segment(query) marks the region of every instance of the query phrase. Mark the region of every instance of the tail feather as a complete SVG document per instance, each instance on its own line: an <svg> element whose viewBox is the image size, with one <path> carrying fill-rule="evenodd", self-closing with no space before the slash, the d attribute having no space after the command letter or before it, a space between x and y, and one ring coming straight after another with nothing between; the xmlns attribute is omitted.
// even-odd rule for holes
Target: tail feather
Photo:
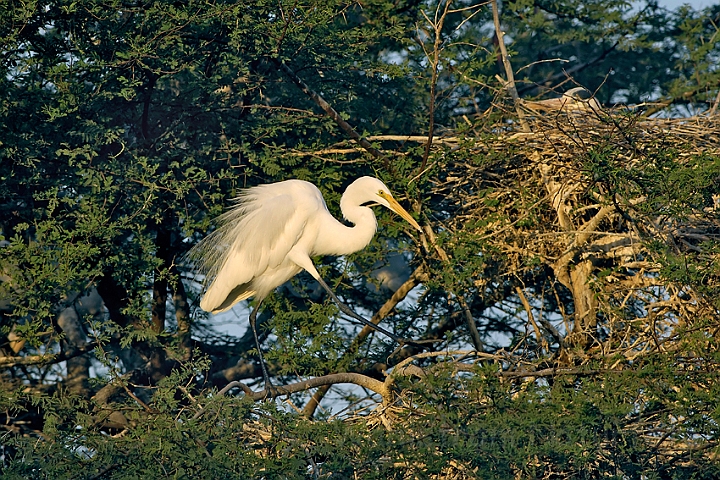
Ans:
<svg viewBox="0 0 720 480"><path fill-rule="evenodd" d="M204 310L214 314L223 312L228 310L237 302L248 299L257 293L253 290L248 290L249 284L239 285L229 291L225 288L221 288L217 283L213 283L205 293L200 302L200 307Z"/></svg>

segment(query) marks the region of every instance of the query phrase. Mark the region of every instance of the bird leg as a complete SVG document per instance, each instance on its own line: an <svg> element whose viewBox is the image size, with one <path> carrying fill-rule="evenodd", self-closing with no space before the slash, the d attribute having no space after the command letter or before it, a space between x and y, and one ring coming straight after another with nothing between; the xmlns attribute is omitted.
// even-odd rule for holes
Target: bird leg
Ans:
<svg viewBox="0 0 720 480"><path fill-rule="evenodd" d="M257 304L250 314L249 319L251 327L253 332L256 345L263 375L265 386L265 390L270 394L272 389L272 384L270 380L262 353L259 338L257 333L256 324L256 317L262 302L262 300L257 303Z"/></svg>
<svg viewBox="0 0 720 480"><path fill-rule="evenodd" d="M413 342L409 342L403 339L359 315L352 310L337 297L332 290L322 278L318 276L316 279L320 284L328 293L333 300L339 307L342 312L356 320L387 336L398 343L402 344L415 343Z"/></svg>

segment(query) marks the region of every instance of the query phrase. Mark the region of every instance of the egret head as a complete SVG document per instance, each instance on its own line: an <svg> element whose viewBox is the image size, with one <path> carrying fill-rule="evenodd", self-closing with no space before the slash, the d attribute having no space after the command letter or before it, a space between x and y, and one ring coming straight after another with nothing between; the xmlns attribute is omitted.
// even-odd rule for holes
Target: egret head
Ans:
<svg viewBox="0 0 720 480"><path fill-rule="evenodd" d="M422 231L421 227L409 213L395 200L387 186L381 181L375 177L364 176L354 181L346 190L343 201L353 202L359 205L369 203L375 203L386 207L399 215L419 231Z"/></svg>

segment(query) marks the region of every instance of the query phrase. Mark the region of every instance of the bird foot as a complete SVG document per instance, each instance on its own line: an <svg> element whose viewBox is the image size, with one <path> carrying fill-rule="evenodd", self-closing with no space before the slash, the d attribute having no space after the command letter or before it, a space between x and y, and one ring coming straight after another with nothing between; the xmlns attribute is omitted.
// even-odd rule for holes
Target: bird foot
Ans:
<svg viewBox="0 0 720 480"><path fill-rule="evenodd" d="M264 394L264 400L271 399L275 398L279 393L270 380L269 376L264 376L264 390L262 391Z"/></svg>

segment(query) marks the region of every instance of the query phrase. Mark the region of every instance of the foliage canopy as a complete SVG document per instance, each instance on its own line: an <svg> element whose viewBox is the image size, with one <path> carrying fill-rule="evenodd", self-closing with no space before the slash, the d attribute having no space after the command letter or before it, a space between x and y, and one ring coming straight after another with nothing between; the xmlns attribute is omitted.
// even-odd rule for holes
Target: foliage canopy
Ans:
<svg viewBox="0 0 720 480"><path fill-rule="evenodd" d="M720 8L665 10L652 1L503 1L499 7L504 39L498 40L490 4L466 2L308 0L231 2L13 1L0 5L0 271L1 471L4 478L178 478L213 475L222 478L598 478L718 478L720 404L718 329L720 325L720 132L717 121ZM310 180L320 188L336 216L341 189L359 175L380 176L426 229L420 236L381 211L378 234L367 249L349 257L315 259L324 278L352 308L403 336L428 341L427 351L397 345L347 321L306 276L300 275L266 301L261 317L265 352L274 379L288 394L273 401L252 390L261 376L243 304L222 319L210 318L197 307L202 285L183 255L214 227L213 221L243 187L291 178ZM538 113L534 100L555 96L581 84L600 102ZM507 83L497 42L506 44L516 81ZM241 326L222 331L222 320Z"/></svg>

